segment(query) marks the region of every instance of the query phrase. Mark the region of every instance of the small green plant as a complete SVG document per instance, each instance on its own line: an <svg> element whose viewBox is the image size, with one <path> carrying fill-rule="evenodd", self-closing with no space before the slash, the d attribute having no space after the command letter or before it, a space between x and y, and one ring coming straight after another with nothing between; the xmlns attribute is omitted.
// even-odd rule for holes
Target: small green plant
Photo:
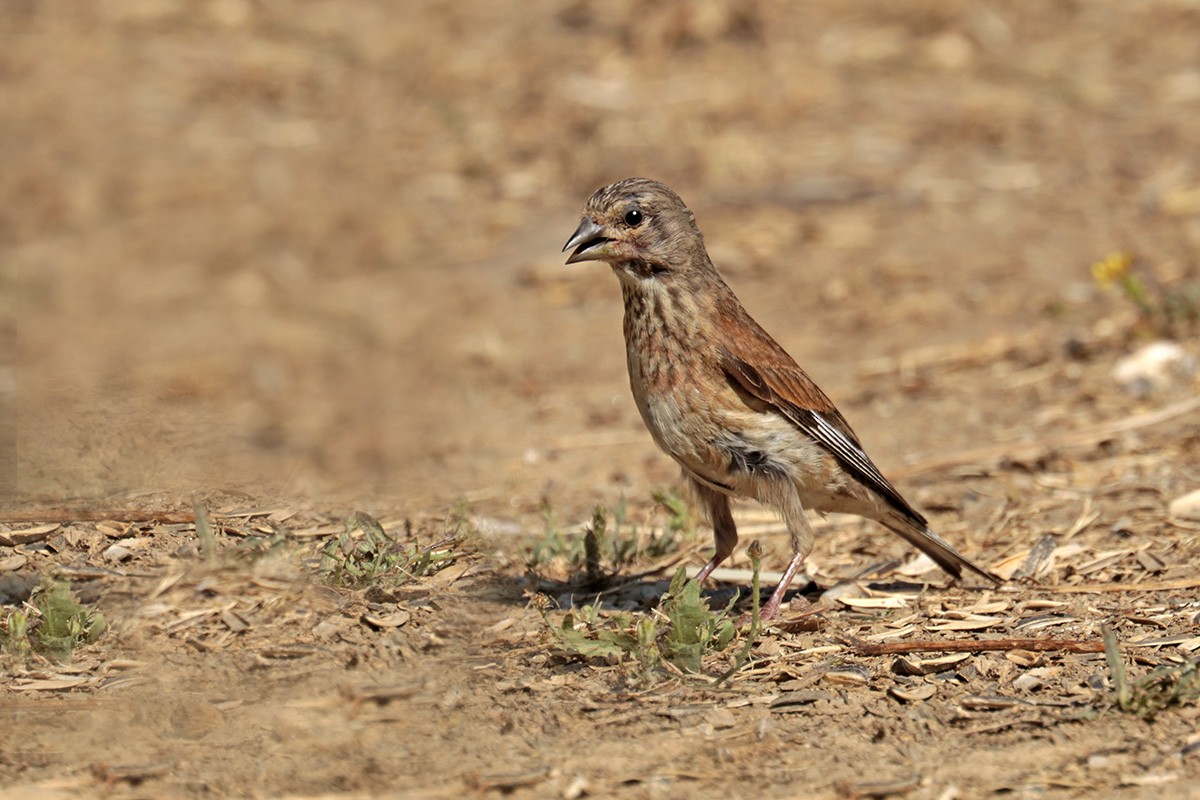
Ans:
<svg viewBox="0 0 1200 800"><path fill-rule="evenodd" d="M1102 630L1107 664L1111 674L1117 708L1149 720L1159 712L1173 705L1200 700L1200 660L1193 660L1174 667L1161 668L1130 682L1115 634L1110 627L1104 626Z"/></svg>
<svg viewBox="0 0 1200 800"><path fill-rule="evenodd" d="M611 512L599 504L594 507L591 520L581 536L564 532L558 525L548 502L543 501L542 512L544 531L542 537L527 547L526 564L532 569L555 562L562 564L572 573L584 568L589 584L603 580L605 572L615 573L643 558L655 560L677 551L685 539L694 536L694 527L683 500L673 493L659 492L654 495L656 507L666 514L666 522L661 526L648 526L645 532L629 520L627 503L623 498Z"/></svg>
<svg viewBox="0 0 1200 800"><path fill-rule="evenodd" d="M462 528L464 523L453 516L448 517L445 536L439 541L423 546L417 541L402 542L387 533L375 518L358 510L348 518L344 532L328 542L322 550L320 571L330 583L351 586L378 583L395 586L416 578L431 575L449 566L465 554L460 549L463 539Z"/></svg>
<svg viewBox="0 0 1200 800"><path fill-rule="evenodd" d="M699 673L704 655L722 651L731 643L737 628L728 617L737 598L736 594L725 609L718 613L711 612L701 597L701 587L699 582L687 579L684 568L680 568L673 578L667 594L660 602L661 609L668 622L667 628L659 638L659 645L663 658L686 672Z"/></svg>
<svg viewBox="0 0 1200 800"><path fill-rule="evenodd" d="M678 671L693 674L701 673L706 658L725 651L735 637L736 628L729 616L736 597L721 611L712 613L702 598L700 583L686 578L685 570L681 567L674 576L666 593L653 614L639 617L625 611L602 615L598 606L586 606L566 614L557 625L543 612L547 625L557 645L566 652L587 657L606 657L622 660L629 658L637 662L641 675L648 680L658 668L669 665Z"/></svg>
<svg viewBox="0 0 1200 800"><path fill-rule="evenodd" d="M582 537L564 532L559 525L549 500L543 498L540 510L543 526L543 533L540 538L526 545L526 565L532 569L561 559L570 567L576 569L583 565L585 560L584 542Z"/></svg>
<svg viewBox="0 0 1200 800"><path fill-rule="evenodd" d="M0 619L0 648L18 654L28 654L31 650L60 661L68 660L74 648L78 645L95 641L107 629L103 615L80 604L66 582L45 582L33 592L23 608L11 610Z"/></svg>
<svg viewBox="0 0 1200 800"><path fill-rule="evenodd" d="M1200 283L1192 282L1174 286L1165 285L1151 276L1147 278L1137 269L1134 257L1126 252L1114 252L1092 265L1093 276L1099 285L1106 288L1115 286L1135 306L1142 321L1153 335L1168 337L1177 337L1200 322Z"/></svg>
<svg viewBox="0 0 1200 800"><path fill-rule="evenodd" d="M0 621L0 649L14 654L23 655L28 653L31 648L29 633L29 614L23 609L13 609L7 611Z"/></svg>
<svg viewBox="0 0 1200 800"><path fill-rule="evenodd" d="M193 501L193 509L195 520L195 526L200 552L208 562L215 562L217 555L217 546L214 532L206 506L196 497Z"/></svg>
<svg viewBox="0 0 1200 800"><path fill-rule="evenodd" d="M719 685L725 682L740 670L749 659L750 654L761 630L760 601L760 573L762 554L762 545L756 540L751 542L747 549L752 565L752 605L749 628L744 645L735 658L734 662L728 670L714 681L714 685Z"/></svg>

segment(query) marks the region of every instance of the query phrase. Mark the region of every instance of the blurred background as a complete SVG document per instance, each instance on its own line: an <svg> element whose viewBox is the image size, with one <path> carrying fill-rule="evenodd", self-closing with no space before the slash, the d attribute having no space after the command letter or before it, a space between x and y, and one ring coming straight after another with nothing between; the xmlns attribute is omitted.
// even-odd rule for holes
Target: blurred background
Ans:
<svg viewBox="0 0 1200 800"><path fill-rule="evenodd" d="M1120 300L1096 287L1088 265L1115 250L1135 252L1161 281L1196 279L1200 234L1200 3L1190 0L1013 3L546 0L522 3L318 0L113 0L60 4L7 0L0 7L0 491L6 505L218 490L255 496L368 497L427 508L461 498L488 508L530 510L545 496L571 508L672 482L676 472L645 435L626 386L618 287L601 264L563 265L560 251L592 190L615 179L642 174L670 183L694 209L714 259L749 309L835 398L884 468L1019 432L1038 416L1037 386L1009 387L1000 374L984 380L864 383L864 366L917 350L1038 334L1055 343L1103 324ZM1081 404L1100 403L1104 387L1079 386Z"/></svg>

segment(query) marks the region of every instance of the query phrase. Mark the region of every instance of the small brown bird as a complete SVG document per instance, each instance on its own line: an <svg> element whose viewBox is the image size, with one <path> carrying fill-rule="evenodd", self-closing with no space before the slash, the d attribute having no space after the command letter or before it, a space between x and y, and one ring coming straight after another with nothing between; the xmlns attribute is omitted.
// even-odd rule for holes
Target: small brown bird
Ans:
<svg viewBox="0 0 1200 800"><path fill-rule="evenodd" d="M762 612L763 619L776 615L793 576L814 547L814 532L803 510L850 513L875 520L911 542L957 579L964 568L996 583L1000 579L959 554L928 527L926 519L908 503L874 465L843 416L796 362L750 317L710 260L692 213L673 190L653 179L629 178L600 189L587 201L582 220L562 250L574 249L566 263L594 260L607 262L619 278L624 300L624 335L632 391L640 413L656 444L678 462L706 509L713 526L716 553L696 577L702 581L733 552L738 536L730 508L730 497L749 497L777 509L791 535L793 557Z"/></svg>

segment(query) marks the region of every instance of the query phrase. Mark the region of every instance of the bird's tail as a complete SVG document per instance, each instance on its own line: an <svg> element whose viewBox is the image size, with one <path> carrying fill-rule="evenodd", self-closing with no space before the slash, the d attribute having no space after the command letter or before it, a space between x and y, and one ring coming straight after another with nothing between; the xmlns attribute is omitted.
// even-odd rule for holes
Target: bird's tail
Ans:
<svg viewBox="0 0 1200 800"><path fill-rule="evenodd" d="M926 525L897 512L886 515L879 521L912 544L927 555L943 569L956 578L960 578L964 568L996 584L1002 583L1001 579L990 571L980 567L959 553L947 542L935 533Z"/></svg>

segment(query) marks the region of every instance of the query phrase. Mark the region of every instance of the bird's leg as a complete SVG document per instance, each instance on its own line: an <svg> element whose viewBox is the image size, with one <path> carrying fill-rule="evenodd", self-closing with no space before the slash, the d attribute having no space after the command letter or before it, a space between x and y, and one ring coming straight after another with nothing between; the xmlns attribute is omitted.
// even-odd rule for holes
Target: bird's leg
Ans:
<svg viewBox="0 0 1200 800"><path fill-rule="evenodd" d="M803 563L806 555L801 553L795 553L786 568L781 579L768 600L762 607L760 611L760 619L767 620L774 618L778 612L785 594L798 569Z"/></svg>
<svg viewBox="0 0 1200 800"><path fill-rule="evenodd" d="M778 613L787 590L798 570L813 548L815 537L815 533L805 514L797 493L791 488L780 508L791 537L793 554L780 580L767 602L760 611L760 619L767 620L772 618Z"/></svg>
<svg viewBox="0 0 1200 800"><path fill-rule="evenodd" d="M731 512L728 497L693 480L693 485L698 497L705 506L713 526L715 545L715 554L696 576L697 582L702 582L708 578L714 569L732 553L737 543L737 531Z"/></svg>

